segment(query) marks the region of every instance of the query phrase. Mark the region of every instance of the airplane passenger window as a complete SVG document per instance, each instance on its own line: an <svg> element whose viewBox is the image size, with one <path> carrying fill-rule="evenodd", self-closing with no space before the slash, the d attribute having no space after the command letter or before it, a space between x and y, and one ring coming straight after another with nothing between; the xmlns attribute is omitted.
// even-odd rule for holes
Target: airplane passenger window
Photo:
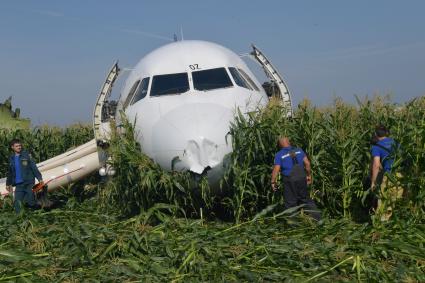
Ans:
<svg viewBox="0 0 425 283"><path fill-rule="evenodd" d="M127 96L123 105L124 110L129 104L140 82L140 80L139 80L135 82L129 92Z"/></svg>
<svg viewBox="0 0 425 283"><path fill-rule="evenodd" d="M177 74L158 75L153 77L151 89L150 96L159 96L173 94L180 94L189 91L188 73L175 73Z"/></svg>
<svg viewBox="0 0 425 283"><path fill-rule="evenodd" d="M232 87L233 85L231 81L229 76L224 67L222 68L218 68L192 72L192 76L195 89L203 91L216 89L223 88Z"/></svg>
<svg viewBox="0 0 425 283"><path fill-rule="evenodd" d="M260 91L260 90L251 78L250 78L248 74L241 69L238 69L238 70L249 83L256 91Z"/></svg>
<svg viewBox="0 0 425 283"><path fill-rule="evenodd" d="M252 90L251 86L248 83L245 79L239 72L236 68L232 67L230 67L229 70L232 75L235 82L238 86Z"/></svg>
<svg viewBox="0 0 425 283"><path fill-rule="evenodd" d="M142 99L147 95L150 78L148 77L149 78L144 78L139 85L133 99L132 98L131 105L132 105Z"/></svg>

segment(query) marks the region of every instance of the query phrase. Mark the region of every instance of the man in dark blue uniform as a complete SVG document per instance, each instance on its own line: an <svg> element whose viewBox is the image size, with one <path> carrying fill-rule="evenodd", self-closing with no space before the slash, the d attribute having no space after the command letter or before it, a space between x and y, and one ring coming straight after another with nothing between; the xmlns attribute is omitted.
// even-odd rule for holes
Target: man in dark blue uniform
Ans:
<svg viewBox="0 0 425 283"><path fill-rule="evenodd" d="M43 182L41 174L36 165L27 152L22 150L22 145L20 141L16 139L11 141L10 146L14 153L9 157L9 165L6 183L7 189L10 193L12 190L12 186L15 186L14 199L14 205L16 213L20 213L21 205L25 204L33 208L36 204L32 188L35 182L35 178L37 178L39 182Z"/></svg>
<svg viewBox="0 0 425 283"><path fill-rule="evenodd" d="M371 151L372 160L371 171L371 189L375 190L376 186L380 188L380 195L375 213L381 218L381 221L387 221L391 217L395 201L402 197L404 189L396 183L395 183L389 179L400 179L403 176L398 172L393 174L393 178L389 178L387 177L391 172L394 161L394 153L398 147L395 141L389 135L388 129L382 125L378 125L375 130L375 142L372 146Z"/></svg>
<svg viewBox="0 0 425 283"><path fill-rule="evenodd" d="M390 172L394 160L390 153L394 152L395 146L395 140L388 136L389 132L385 126L380 125L376 127L375 133L376 141L372 146L371 151L372 158L371 181L371 187L373 188L383 180L378 175Z"/></svg>
<svg viewBox="0 0 425 283"><path fill-rule="evenodd" d="M282 175L284 190L284 195L285 209L304 204L310 215L316 220L320 220L321 216L314 202L310 197L307 186L312 182L310 161L302 149L296 147L292 147L288 138L286 137L279 138L279 145L281 149L275 156L274 165L271 180L272 189L277 191L276 179L280 171Z"/></svg>

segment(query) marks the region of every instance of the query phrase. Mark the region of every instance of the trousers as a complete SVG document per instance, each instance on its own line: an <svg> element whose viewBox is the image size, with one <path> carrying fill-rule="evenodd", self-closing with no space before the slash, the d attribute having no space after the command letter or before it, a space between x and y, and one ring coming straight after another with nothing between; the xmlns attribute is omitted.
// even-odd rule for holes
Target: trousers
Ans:
<svg viewBox="0 0 425 283"><path fill-rule="evenodd" d="M299 205L304 204L308 214L313 218L319 221L321 218L321 214L317 207L315 203L311 198L308 191L307 183L306 179L302 179L294 180L287 176L283 176L283 184L284 188L283 192L285 209L288 209Z"/></svg>
<svg viewBox="0 0 425 283"><path fill-rule="evenodd" d="M380 184L380 196L378 200L376 209L375 213L381 221L388 221L392 215L395 205L398 200L402 199L404 193L404 189L401 185L399 180L403 177L402 174L397 172L397 173L393 175L391 179L389 178L387 174L384 175Z"/></svg>
<svg viewBox="0 0 425 283"><path fill-rule="evenodd" d="M14 194L14 206L16 214L20 213L21 208L23 204L25 204L31 207L34 207L36 203L35 200L34 195L32 191L33 184L21 184L16 186Z"/></svg>

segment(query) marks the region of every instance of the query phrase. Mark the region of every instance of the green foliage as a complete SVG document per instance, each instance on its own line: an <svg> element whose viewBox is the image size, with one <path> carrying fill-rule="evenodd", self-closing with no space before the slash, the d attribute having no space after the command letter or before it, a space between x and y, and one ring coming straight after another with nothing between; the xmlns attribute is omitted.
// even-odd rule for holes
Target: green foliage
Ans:
<svg viewBox="0 0 425 283"><path fill-rule="evenodd" d="M136 143L131 125L127 124L123 135L113 137L110 149L111 163L118 173L105 185L96 185L77 199L67 191L56 192L50 196L58 202L58 208L48 211L25 211L20 217L14 214L10 198L3 199L0 209L0 281L61 282L203 282L207 281L244 282L293 282L366 281L425 282L425 228L424 224L425 174L425 99L419 99L400 107L379 99L374 101L361 101L356 108L336 100L334 105L325 109L313 107L306 103L300 105L293 119L289 120L277 105L247 117L238 115L229 137L232 141L234 150L220 192L212 194L204 177L196 181L187 173L166 173L140 151L140 146ZM398 204L391 220L379 225L369 223L359 224L353 221L363 191L361 180L367 174L369 162L370 139L374 126L379 123L387 124L403 150L397 157L396 165L408 154L414 162L401 180L408 193ZM312 162L313 180L312 192L326 216L323 222L317 223L296 209L282 211L282 195L270 190L270 177L277 137L287 134L296 145L306 150ZM30 131L1 131L0 140L5 146L12 137L21 138L39 162L92 139L91 129L87 127L73 127L64 130L44 127ZM213 216L227 212L232 221L222 222ZM6 145L1 152L1 171L7 159L8 150Z"/></svg>
<svg viewBox="0 0 425 283"><path fill-rule="evenodd" d="M111 139L111 145L109 149L109 153L111 157L111 165L116 171L115 177L107 183L107 185L101 192L103 206L107 209L116 210L120 211L120 213L128 216L138 214L142 211L146 211L157 203L166 203L179 208L179 212L185 215L195 216L200 214L200 208L208 209L211 202L212 197L209 193L208 184L201 178L200 182L195 182L189 172L167 172L161 169L159 165L155 163L148 157L142 153L140 146L136 141L134 129L132 125L124 119L123 126L124 130L122 134L114 133Z"/></svg>
<svg viewBox="0 0 425 283"><path fill-rule="evenodd" d="M293 143L306 151L311 160L313 175L312 195L325 213L335 217L341 216L363 221L367 216L367 209L362 207L362 199L364 195L363 178L368 175L370 160L370 142L375 126L383 123L390 128L392 135L400 144L403 152L396 157L396 166L403 159L408 157L414 161L400 182L409 194L403 201L409 204L412 213L419 218L424 209L422 200L425 194L423 190L425 179L425 130L424 126L425 114L425 99L418 99L401 107L379 98L375 100L359 101L357 108L338 100L330 107L320 109L312 106L307 102L302 103L296 111L293 119L287 119L285 111L278 105L273 105L266 109L246 116L239 112L227 138L232 140L234 150L222 183L221 191L212 193L204 177L197 183L189 173L165 172L149 158L145 156L134 138L135 134L131 123L126 122L124 135L114 135L109 152L112 158L112 165L117 171L116 177L111 180L102 192L104 206L128 215L134 215L147 210L156 203L165 203L176 206L182 214L200 217L201 209L204 216L211 217L218 216L238 222L249 219L269 205L278 204L274 212L282 209L283 197L281 192L273 193L270 187L270 177L274 156L278 150L276 143L279 136L285 135L290 137Z"/></svg>
<svg viewBox="0 0 425 283"><path fill-rule="evenodd" d="M0 129L0 144L2 145L0 148L0 176L5 176L7 168L8 158L11 153L9 144L12 139L16 138L21 140L25 149L29 150L29 151L36 162L40 162L61 154L72 148L80 145L92 139L93 137L93 132L92 127L88 125L76 124L63 129L58 127L53 127L43 126L32 129Z"/></svg>
<svg viewBox="0 0 425 283"><path fill-rule="evenodd" d="M9 97L4 103L0 103L0 128L5 129L29 129L31 121L28 119L24 119L20 118L20 109L16 108L14 112L12 109L12 97Z"/></svg>
<svg viewBox="0 0 425 283"><path fill-rule="evenodd" d="M368 175L370 160L370 141L376 124L384 124L390 128L391 134L401 146L402 151L396 157L395 165L400 165L402 159L410 158L414 161L400 182L409 194L403 201L410 202L411 211L417 218L424 211L425 181L425 98L418 99L403 106L394 105L379 98L373 101L367 100L359 103L358 107L345 104L338 100L330 107L320 109L312 106L307 102L302 103L295 112L295 118L288 120L285 116L285 112L278 106L272 106L248 117L239 114L231 131L234 151L232 155L232 162L225 177L225 184L229 189L227 202L234 214L236 221L247 219L270 204L282 202L282 195L273 193L270 188L270 176L274 155L278 150L276 143L279 136L289 136L293 144L304 149L311 160L313 176L312 193L315 199L328 214L335 216L354 217L359 208L363 191L362 178ZM403 168L395 168L399 171Z"/></svg>
<svg viewBox="0 0 425 283"><path fill-rule="evenodd" d="M386 281L409 282L423 282L425 278L425 249L423 240L425 236L424 226L409 222L391 222L378 229L368 224L361 225L345 220L327 220L319 226L306 217L283 214L272 217L259 216L252 220L235 225L213 221L181 219L168 216L175 207L164 205L157 205L137 216L127 219L120 219L115 216L97 211L94 199L79 205L70 200L66 207L48 212L33 212L18 219L12 212L2 211L0 221L0 280L27 279L33 282L135 282L167 282L172 281L197 282L213 281L235 282L292 281L303 282L308 280L337 281L356 281L379 282Z"/></svg>

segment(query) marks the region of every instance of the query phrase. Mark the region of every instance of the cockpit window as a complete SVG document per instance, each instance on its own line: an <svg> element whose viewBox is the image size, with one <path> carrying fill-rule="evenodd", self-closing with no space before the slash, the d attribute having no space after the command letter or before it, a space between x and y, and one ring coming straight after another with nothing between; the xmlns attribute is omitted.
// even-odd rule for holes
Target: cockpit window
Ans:
<svg viewBox="0 0 425 283"><path fill-rule="evenodd" d="M147 95L150 78L149 77L143 79L138 86L133 99L132 98L131 105L132 105L142 99Z"/></svg>
<svg viewBox="0 0 425 283"><path fill-rule="evenodd" d="M236 68L232 67L230 67L229 70L235 82L238 86L252 90L251 86L250 86L246 80L239 72Z"/></svg>
<svg viewBox="0 0 425 283"><path fill-rule="evenodd" d="M217 68L205 70L200 71L192 72L193 83L196 90L204 91L222 88L232 87L233 85L229 76L224 67L222 68Z"/></svg>
<svg viewBox="0 0 425 283"><path fill-rule="evenodd" d="M174 73L176 74L158 75L153 77L150 95L154 97L157 96L167 95L174 94L180 94L189 91L188 73Z"/></svg>
<svg viewBox="0 0 425 283"><path fill-rule="evenodd" d="M258 87L245 71L241 69L238 69L238 70L249 83L256 91L260 91L260 89Z"/></svg>
<svg viewBox="0 0 425 283"><path fill-rule="evenodd" d="M135 91L136 91L138 86L139 86L140 80L139 80L135 82L129 92L125 100L123 105L123 109L127 108L127 107L129 104L131 100L134 95Z"/></svg>

